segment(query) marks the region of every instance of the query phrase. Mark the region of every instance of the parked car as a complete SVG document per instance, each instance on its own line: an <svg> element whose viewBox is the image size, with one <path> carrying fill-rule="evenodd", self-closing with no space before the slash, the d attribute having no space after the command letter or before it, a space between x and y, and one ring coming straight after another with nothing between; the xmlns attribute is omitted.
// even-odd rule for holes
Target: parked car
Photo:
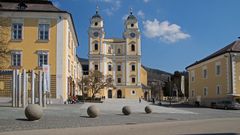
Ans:
<svg viewBox="0 0 240 135"><path fill-rule="evenodd" d="M230 101L221 101L217 102L215 104L215 102L211 104L212 108L218 108L227 110L228 109L240 109L240 104L238 102Z"/></svg>

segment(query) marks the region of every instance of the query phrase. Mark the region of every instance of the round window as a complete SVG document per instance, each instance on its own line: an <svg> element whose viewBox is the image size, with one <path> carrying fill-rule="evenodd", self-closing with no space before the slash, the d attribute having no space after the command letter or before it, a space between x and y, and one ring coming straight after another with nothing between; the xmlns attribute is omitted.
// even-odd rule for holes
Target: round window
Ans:
<svg viewBox="0 0 240 135"><path fill-rule="evenodd" d="M92 34L96 37L98 37L99 33L97 32L95 32Z"/></svg>
<svg viewBox="0 0 240 135"><path fill-rule="evenodd" d="M135 37L135 33L130 33L130 35L133 39Z"/></svg>
<svg viewBox="0 0 240 135"><path fill-rule="evenodd" d="M135 92L137 91L133 90L131 91L132 95L135 95L137 93Z"/></svg>

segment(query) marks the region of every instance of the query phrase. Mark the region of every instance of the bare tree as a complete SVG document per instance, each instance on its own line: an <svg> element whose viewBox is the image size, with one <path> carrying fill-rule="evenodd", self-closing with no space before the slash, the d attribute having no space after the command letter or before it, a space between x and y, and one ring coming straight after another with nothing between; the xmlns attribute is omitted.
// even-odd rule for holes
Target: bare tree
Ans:
<svg viewBox="0 0 240 135"><path fill-rule="evenodd" d="M0 16L0 64L1 62L0 67L0 69L6 69L8 65L9 61L9 55L8 42L10 37L9 34L10 36L9 23L9 18L1 18Z"/></svg>
<svg viewBox="0 0 240 135"><path fill-rule="evenodd" d="M92 100L94 100L97 93L101 93L99 92L105 88L111 87L115 87L113 85L113 79L111 75L104 76L100 71L96 71L96 70L94 71L90 71L89 75L87 76L89 77L83 78L82 82L83 81L85 85L87 90L88 90L90 94L91 92L91 96Z"/></svg>

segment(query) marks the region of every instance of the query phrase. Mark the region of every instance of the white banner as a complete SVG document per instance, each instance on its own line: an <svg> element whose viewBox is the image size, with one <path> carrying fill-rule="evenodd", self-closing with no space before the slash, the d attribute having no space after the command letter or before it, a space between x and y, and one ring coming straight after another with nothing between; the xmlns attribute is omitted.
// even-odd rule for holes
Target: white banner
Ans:
<svg viewBox="0 0 240 135"><path fill-rule="evenodd" d="M49 92L50 92L50 66L48 65L43 65L43 71L45 75L44 82L44 89L45 87L44 91Z"/></svg>
<svg viewBox="0 0 240 135"><path fill-rule="evenodd" d="M184 95L185 93L185 80L184 76L181 76L181 90Z"/></svg>

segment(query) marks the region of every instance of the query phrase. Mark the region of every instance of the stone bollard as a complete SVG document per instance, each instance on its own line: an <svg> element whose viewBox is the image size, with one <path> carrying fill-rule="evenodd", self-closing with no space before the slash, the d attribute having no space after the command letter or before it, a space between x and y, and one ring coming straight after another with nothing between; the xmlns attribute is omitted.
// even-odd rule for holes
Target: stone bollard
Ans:
<svg viewBox="0 0 240 135"><path fill-rule="evenodd" d="M42 107L41 107L37 104L29 104L25 109L25 115L29 121L31 121L38 120L42 117L43 113Z"/></svg>
<svg viewBox="0 0 240 135"><path fill-rule="evenodd" d="M152 113L152 108L151 110L150 106L146 106L145 109L145 111L147 114Z"/></svg>
<svg viewBox="0 0 240 135"><path fill-rule="evenodd" d="M130 106L124 106L122 109L122 113L125 115L130 115L131 114L131 110Z"/></svg>
<svg viewBox="0 0 240 135"><path fill-rule="evenodd" d="M99 116L100 111L99 110L95 105L93 105L89 107L88 106L87 113L90 118L97 118L95 117Z"/></svg>

